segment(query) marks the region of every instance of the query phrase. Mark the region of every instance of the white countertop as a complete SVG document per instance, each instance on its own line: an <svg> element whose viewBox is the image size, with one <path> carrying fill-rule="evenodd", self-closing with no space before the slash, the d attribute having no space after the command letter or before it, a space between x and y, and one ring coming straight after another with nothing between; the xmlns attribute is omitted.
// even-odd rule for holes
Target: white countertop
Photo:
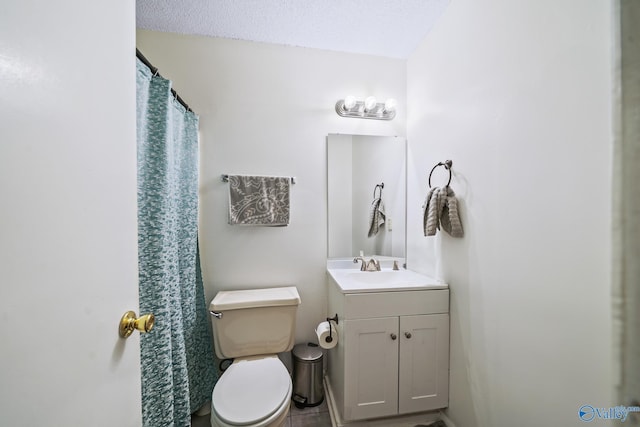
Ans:
<svg viewBox="0 0 640 427"><path fill-rule="evenodd" d="M412 271L403 269L397 270L393 270L390 268L384 268L380 271L360 271L358 264L353 264L352 260L329 260L327 271L334 284L344 293L381 292L416 290L448 289L448 285L440 280Z"/></svg>

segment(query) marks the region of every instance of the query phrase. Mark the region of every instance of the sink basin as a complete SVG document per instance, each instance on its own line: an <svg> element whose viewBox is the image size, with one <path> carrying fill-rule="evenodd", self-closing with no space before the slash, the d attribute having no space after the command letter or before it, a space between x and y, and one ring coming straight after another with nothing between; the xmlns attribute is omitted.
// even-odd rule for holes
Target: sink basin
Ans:
<svg viewBox="0 0 640 427"><path fill-rule="evenodd" d="M409 270L397 270L385 269L373 272L350 269L329 268L327 271L334 282L341 290L344 293L368 292L377 291L395 291L427 289L448 289L447 285L435 279Z"/></svg>

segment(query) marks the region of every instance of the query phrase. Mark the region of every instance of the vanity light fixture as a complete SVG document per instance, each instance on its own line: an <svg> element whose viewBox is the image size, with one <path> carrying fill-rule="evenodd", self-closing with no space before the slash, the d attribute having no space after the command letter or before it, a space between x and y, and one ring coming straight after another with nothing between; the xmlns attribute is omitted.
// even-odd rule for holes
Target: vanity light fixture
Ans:
<svg viewBox="0 0 640 427"><path fill-rule="evenodd" d="M392 120L396 114L397 101L394 99L389 99L382 103L377 102L376 98L372 96L367 97L364 101L357 100L352 96L346 96L343 100L339 100L335 105L335 109L338 115L345 117L370 119L385 120Z"/></svg>

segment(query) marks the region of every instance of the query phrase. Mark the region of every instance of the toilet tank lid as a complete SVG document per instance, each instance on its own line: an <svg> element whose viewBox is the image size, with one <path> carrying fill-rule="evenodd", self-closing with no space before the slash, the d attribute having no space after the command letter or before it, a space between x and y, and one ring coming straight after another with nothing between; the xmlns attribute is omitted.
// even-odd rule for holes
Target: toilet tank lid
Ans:
<svg viewBox="0 0 640 427"><path fill-rule="evenodd" d="M250 308L265 307L282 306L299 305L301 301L296 286L285 287L256 289L228 291L222 291L218 292L210 304L210 310L219 311Z"/></svg>

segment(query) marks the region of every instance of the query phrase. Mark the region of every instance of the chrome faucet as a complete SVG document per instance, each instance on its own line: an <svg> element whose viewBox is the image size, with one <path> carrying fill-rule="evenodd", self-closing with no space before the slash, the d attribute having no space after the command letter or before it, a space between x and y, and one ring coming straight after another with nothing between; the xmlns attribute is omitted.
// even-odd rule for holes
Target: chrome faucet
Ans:
<svg viewBox="0 0 640 427"><path fill-rule="evenodd" d="M358 263L358 261L360 261L362 262L361 266L360 271L367 271L366 266L366 262L362 256L358 256L353 259L353 263Z"/></svg>
<svg viewBox="0 0 640 427"><path fill-rule="evenodd" d="M371 258L368 262L361 256L359 256L354 258L353 262L357 264L360 260L362 264L361 263L360 271L381 271L380 265L379 261L373 258Z"/></svg>
<svg viewBox="0 0 640 427"><path fill-rule="evenodd" d="M366 266L366 271L381 271L380 265L379 261L373 258L371 258L368 262Z"/></svg>

